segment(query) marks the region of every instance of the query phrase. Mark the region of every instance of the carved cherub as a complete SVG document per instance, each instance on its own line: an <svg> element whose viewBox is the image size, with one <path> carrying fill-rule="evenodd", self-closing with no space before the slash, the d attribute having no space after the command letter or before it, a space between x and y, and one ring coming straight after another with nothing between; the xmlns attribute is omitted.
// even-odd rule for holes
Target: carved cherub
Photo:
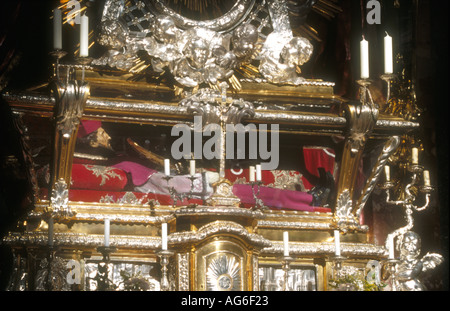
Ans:
<svg viewBox="0 0 450 311"><path fill-rule="evenodd" d="M402 237L399 244L400 254L400 262L397 267L395 276L396 286L399 291L423 291L427 289L425 287L419 279L423 273L427 272L435 268L443 262L443 257L439 254L431 253L427 253L423 258L419 258L421 250L421 240L418 234L408 231Z"/></svg>

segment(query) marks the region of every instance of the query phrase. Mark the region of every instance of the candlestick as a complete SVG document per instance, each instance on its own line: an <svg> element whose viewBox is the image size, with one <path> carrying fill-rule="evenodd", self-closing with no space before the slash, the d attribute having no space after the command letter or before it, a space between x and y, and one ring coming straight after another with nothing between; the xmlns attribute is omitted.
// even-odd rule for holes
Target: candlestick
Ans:
<svg viewBox="0 0 450 311"><path fill-rule="evenodd" d="M193 176L195 175L196 168L196 164L195 160L191 160L190 163L190 175Z"/></svg>
<svg viewBox="0 0 450 311"><path fill-rule="evenodd" d="M104 222L104 245L105 247L109 247L110 245L110 219L105 219Z"/></svg>
<svg viewBox="0 0 450 311"><path fill-rule="evenodd" d="M418 164L418 148L412 148L412 164L416 164L414 165Z"/></svg>
<svg viewBox="0 0 450 311"><path fill-rule="evenodd" d="M290 250L289 249L289 232L285 231L284 233L283 231L283 237L284 251L284 255L285 257L289 257Z"/></svg>
<svg viewBox="0 0 450 311"><path fill-rule="evenodd" d="M334 231L335 245L335 253L336 257L340 257L341 255L340 238L340 234L338 230L336 230Z"/></svg>
<svg viewBox="0 0 450 311"><path fill-rule="evenodd" d="M53 245L53 240L54 226L54 222L53 217L50 217L48 221L48 246L52 247Z"/></svg>
<svg viewBox="0 0 450 311"><path fill-rule="evenodd" d="M62 50L62 13L60 9L56 9L54 10L53 21L54 45L54 50Z"/></svg>
<svg viewBox="0 0 450 311"><path fill-rule="evenodd" d="M249 169L249 182L255 182L255 168L254 166L250 166Z"/></svg>
<svg viewBox="0 0 450 311"><path fill-rule="evenodd" d="M391 181L390 180L390 168L387 164L384 168L385 172L385 177L387 182Z"/></svg>
<svg viewBox="0 0 450 311"><path fill-rule="evenodd" d="M260 181L262 180L262 176L261 165L256 165L256 181Z"/></svg>
<svg viewBox="0 0 450 311"><path fill-rule="evenodd" d="M82 15L84 16L81 16L80 39L80 57L88 57L89 55L89 19L86 15Z"/></svg>
<svg viewBox="0 0 450 311"><path fill-rule="evenodd" d="M164 166L165 174L166 176L170 176L170 161L169 159L165 159L164 162Z"/></svg>
<svg viewBox="0 0 450 311"><path fill-rule="evenodd" d="M384 44L385 64L385 74L392 74L393 72L393 50L392 37L388 35L387 31L386 33L386 37L384 39Z"/></svg>
<svg viewBox="0 0 450 311"><path fill-rule="evenodd" d="M363 35L363 39L360 43L360 47L361 65L361 79L367 79L370 77L369 70L369 44L367 40L366 41Z"/></svg>
<svg viewBox="0 0 450 311"><path fill-rule="evenodd" d="M167 223L163 223L162 226L162 250L164 251L168 249L168 242L167 233L168 225Z"/></svg>
<svg viewBox="0 0 450 311"><path fill-rule="evenodd" d="M429 171L428 170L424 170L423 172L424 186L431 186L430 177Z"/></svg>

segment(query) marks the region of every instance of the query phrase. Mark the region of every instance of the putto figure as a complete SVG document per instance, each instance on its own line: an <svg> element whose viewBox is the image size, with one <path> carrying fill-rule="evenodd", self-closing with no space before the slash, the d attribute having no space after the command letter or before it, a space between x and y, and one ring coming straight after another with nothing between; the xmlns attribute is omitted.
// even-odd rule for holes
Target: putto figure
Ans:
<svg viewBox="0 0 450 311"><path fill-rule="evenodd" d="M312 54L313 46L307 39L293 36L288 17L286 0L273 0L266 3L271 19L273 32L266 38L260 34L258 28L251 23L251 19L240 19L251 12L253 6L248 6L246 15L238 5L235 9L241 14L220 18L210 23L182 23L178 15L174 17L167 12L143 11L144 17L130 20L123 18L135 6L127 7L124 2L109 0L106 5L101 27L99 43L111 49L105 54L91 64L101 66L108 66L133 73L142 61L138 55L144 50L150 57L151 69L156 73L169 72L182 87L194 88L204 84L217 85L233 77L236 70L250 63L257 69L259 60L259 81L265 81L270 83L298 85L305 81L299 74L299 67L308 61ZM137 25L141 19L148 21L149 25L139 31L131 31L130 25ZM230 17L233 21L233 27L224 27L230 23ZM117 4L111 7L111 3Z"/></svg>
<svg viewBox="0 0 450 311"><path fill-rule="evenodd" d="M443 262L443 258L440 254L428 253L422 258L419 258L421 250L421 240L418 234L410 231L404 234L400 242L399 248L400 250L400 262L397 267L395 276L396 288L401 291L422 291L427 290L420 280L423 273L428 272L436 267Z"/></svg>

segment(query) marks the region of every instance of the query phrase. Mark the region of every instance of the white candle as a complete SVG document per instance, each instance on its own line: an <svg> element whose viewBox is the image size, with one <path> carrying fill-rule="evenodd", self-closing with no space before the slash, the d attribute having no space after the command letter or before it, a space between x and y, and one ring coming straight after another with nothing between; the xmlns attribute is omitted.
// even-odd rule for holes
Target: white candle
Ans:
<svg viewBox="0 0 450 311"><path fill-rule="evenodd" d="M389 182L390 180L390 168L387 164L385 167L384 165L385 175L386 181Z"/></svg>
<svg viewBox="0 0 450 311"><path fill-rule="evenodd" d="M170 161L169 159L165 159L164 162L164 168L165 174L166 176L170 176Z"/></svg>
<svg viewBox="0 0 450 311"><path fill-rule="evenodd" d="M338 230L336 230L334 231L335 249L335 255L337 256L341 256L340 238L340 234Z"/></svg>
<svg viewBox="0 0 450 311"><path fill-rule="evenodd" d="M360 44L361 64L361 79L367 79L370 77L369 70L369 44L367 40L366 41L364 37Z"/></svg>
<svg viewBox="0 0 450 311"><path fill-rule="evenodd" d="M289 232L285 231L284 233L283 231L283 238L284 252L284 256L287 257L288 257L290 253L289 246Z"/></svg>
<svg viewBox="0 0 450 311"><path fill-rule="evenodd" d="M53 22L54 42L54 50L62 50L62 13L60 9L55 9L54 11Z"/></svg>
<svg viewBox="0 0 450 311"><path fill-rule="evenodd" d="M412 164L418 164L418 148L412 148Z"/></svg>
<svg viewBox="0 0 450 311"><path fill-rule="evenodd" d="M394 237L389 237L388 240L388 247L389 255L389 259L394 259L395 255L394 254L395 249L394 248Z"/></svg>
<svg viewBox="0 0 450 311"><path fill-rule="evenodd" d="M393 72L393 48L392 37L390 36L386 33L386 37L384 39L384 45L385 65L385 73L388 74L392 74Z"/></svg>
<svg viewBox="0 0 450 311"><path fill-rule="evenodd" d="M104 245L105 247L109 247L110 245L110 219L105 219L104 222Z"/></svg>
<svg viewBox="0 0 450 311"><path fill-rule="evenodd" d="M431 186L430 177L429 171L428 170L424 170L423 173L424 182L424 186Z"/></svg>
<svg viewBox="0 0 450 311"><path fill-rule="evenodd" d="M167 223L163 223L162 226L162 250L167 250L168 246L168 239L167 235L168 231L168 225Z"/></svg>
<svg viewBox="0 0 450 311"><path fill-rule="evenodd" d="M89 19L86 15L82 15L84 16L81 16L80 39L80 57L88 57L89 55Z"/></svg>
<svg viewBox="0 0 450 311"><path fill-rule="evenodd" d="M261 165L256 165L256 181L258 181L258 182L262 180L262 176Z"/></svg>
<svg viewBox="0 0 450 311"><path fill-rule="evenodd" d="M249 182L255 182L255 168L254 166L250 166L249 169Z"/></svg>
<svg viewBox="0 0 450 311"><path fill-rule="evenodd" d="M190 160L190 175L193 176L195 175L196 169L196 164L195 160Z"/></svg>
<svg viewBox="0 0 450 311"><path fill-rule="evenodd" d="M48 223L48 244L49 246L53 246L53 241L54 225L54 221L52 217L50 217Z"/></svg>

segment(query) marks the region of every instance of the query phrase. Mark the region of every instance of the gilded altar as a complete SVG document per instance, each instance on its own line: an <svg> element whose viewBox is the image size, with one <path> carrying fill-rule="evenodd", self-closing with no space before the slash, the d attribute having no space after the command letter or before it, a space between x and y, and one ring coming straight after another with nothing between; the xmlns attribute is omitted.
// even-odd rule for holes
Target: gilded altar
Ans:
<svg viewBox="0 0 450 311"><path fill-rule="evenodd" d="M95 59L82 54L87 46L81 42L78 57L65 61L65 52L55 49L52 81L27 92L8 92L3 96L10 106L28 167L28 178L32 187L29 214L4 240L14 253L14 267L9 290L84 290L258 291L397 290L420 288L420 282L414 278L403 280L401 272L422 259L424 270L431 270L443 260L439 254L427 254L423 259L412 258L401 246L407 242L417 244L420 238L411 234L415 217L427 207L434 189L410 142L420 123L384 112L373 100L368 79L359 80L360 96L355 101L335 95L332 82L301 77L301 66L309 60L313 51L308 39L292 34L285 0L236 1L226 14L211 20L198 21L187 18L161 1L131 1L110 0L105 3L97 40L107 51ZM364 221L364 210L374 191L385 193L387 203L404 212L406 223L388 235L384 245L376 245L371 238L371 229ZM173 129L180 125L195 138L188 143L189 150L175 159L173 149L176 140ZM101 141L86 138L104 128L107 142L106 153L92 152ZM401 165L406 177L394 184L388 168L395 164ZM274 155L274 148L278 149L279 163L276 168L257 167ZM214 157L204 158L207 143L215 143ZM226 153L231 135L238 146L232 155ZM242 125L242 135L224 130L230 125ZM257 140L259 146L268 141L265 158L260 149L250 147ZM200 140L203 154L196 157L196 137ZM382 78L390 88L394 76L388 74ZM260 151L253 157L247 157L252 150ZM216 125L206 135L205 127ZM239 158L240 147L246 150ZM217 140L210 141L213 131Z"/></svg>

